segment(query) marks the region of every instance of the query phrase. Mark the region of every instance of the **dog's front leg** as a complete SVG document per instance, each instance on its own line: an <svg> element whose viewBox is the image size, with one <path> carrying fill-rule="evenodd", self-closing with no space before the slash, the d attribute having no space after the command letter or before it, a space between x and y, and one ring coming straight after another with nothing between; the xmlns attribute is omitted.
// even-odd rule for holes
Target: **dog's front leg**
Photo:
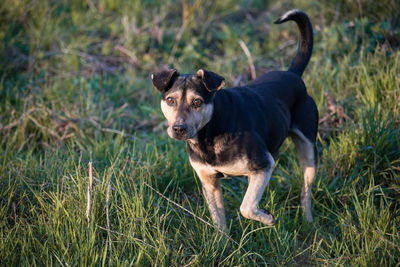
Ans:
<svg viewBox="0 0 400 267"><path fill-rule="evenodd" d="M261 222L267 225L273 225L275 221L273 215L269 214L264 210L258 208L258 204L267 185L271 176L274 164L273 158L268 154L271 163L269 167L263 170L254 173L248 176L249 184L242 203L240 207L240 211L242 215L246 218L256 220Z"/></svg>
<svg viewBox="0 0 400 267"><path fill-rule="evenodd" d="M215 177L215 174L210 174L203 171L196 172L199 177L202 184L202 190L210 211L214 224L220 229L226 232L227 230L223 201L222 190L221 186L220 179Z"/></svg>

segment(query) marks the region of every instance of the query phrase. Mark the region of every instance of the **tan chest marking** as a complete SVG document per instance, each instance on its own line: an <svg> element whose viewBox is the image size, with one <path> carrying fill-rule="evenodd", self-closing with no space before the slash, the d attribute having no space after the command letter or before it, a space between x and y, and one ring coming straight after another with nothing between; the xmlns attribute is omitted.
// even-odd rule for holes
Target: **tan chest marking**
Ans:
<svg viewBox="0 0 400 267"><path fill-rule="evenodd" d="M251 174L252 172L249 168L249 163L247 159L239 159L234 162L231 163L218 166L215 166L198 162L195 162L190 160L191 166L195 169L196 173L201 174L199 173L211 175L218 173L222 173L228 176L247 176Z"/></svg>
<svg viewBox="0 0 400 267"><path fill-rule="evenodd" d="M220 172L229 176L247 176L249 175L253 172L249 170L249 165L250 165L248 160L244 158L241 158L231 163L226 164L219 166L214 166L214 169Z"/></svg>

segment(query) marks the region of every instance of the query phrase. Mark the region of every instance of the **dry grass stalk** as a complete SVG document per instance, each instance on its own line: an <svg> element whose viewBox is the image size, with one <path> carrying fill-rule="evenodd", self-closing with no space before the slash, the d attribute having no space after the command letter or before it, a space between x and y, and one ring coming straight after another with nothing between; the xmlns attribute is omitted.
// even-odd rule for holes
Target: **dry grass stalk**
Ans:
<svg viewBox="0 0 400 267"><path fill-rule="evenodd" d="M89 170L89 181L87 195L87 209L86 213L87 217L88 227L90 226L90 218L92 206L92 195L93 177L92 159L92 155L90 153Z"/></svg>
<svg viewBox="0 0 400 267"><path fill-rule="evenodd" d="M251 73L251 76L253 80L256 78L256 73L253 59L250 52L248 48L244 42L244 41L240 39L239 42L239 43L245 54L248 60L249 65Z"/></svg>
<svg viewBox="0 0 400 267"><path fill-rule="evenodd" d="M28 112L23 113L21 117L18 119L5 126L2 126L0 123L0 132L2 131L6 131L11 129L17 126L22 123L25 119L27 117L32 113L38 110L37 108L32 108L27 111Z"/></svg>
<svg viewBox="0 0 400 267"><path fill-rule="evenodd" d="M111 188L110 182L109 182L107 191L106 200L106 217L107 225L108 237L109 247L110 255L112 251L111 243L110 230L110 226L109 209L109 203Z"/></svg>

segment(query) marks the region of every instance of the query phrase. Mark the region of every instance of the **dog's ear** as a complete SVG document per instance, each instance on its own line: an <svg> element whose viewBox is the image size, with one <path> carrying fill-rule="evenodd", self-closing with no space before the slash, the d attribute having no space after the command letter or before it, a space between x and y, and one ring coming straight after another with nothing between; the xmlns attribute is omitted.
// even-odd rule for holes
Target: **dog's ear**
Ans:
<svg viewBox="0 0 400 267"><path fill-rule="evenodd" d="M217 74L210 71L204 70L205 69L201 69L199 70L198 70L196 75L201 79L204 85L208 91L213 92L218 90L223 87L225 83L223 77Z"/></svg>
<svg viewBox="0 0 400 267"><path fill-rule="evenodd" d="M161 92L165 92L169 90L171 87L175 78L180 75L176 69L170 69L172 70L167 70L155 73L154 72L151 76L153 85L154 85L157 90Z"/></svg>

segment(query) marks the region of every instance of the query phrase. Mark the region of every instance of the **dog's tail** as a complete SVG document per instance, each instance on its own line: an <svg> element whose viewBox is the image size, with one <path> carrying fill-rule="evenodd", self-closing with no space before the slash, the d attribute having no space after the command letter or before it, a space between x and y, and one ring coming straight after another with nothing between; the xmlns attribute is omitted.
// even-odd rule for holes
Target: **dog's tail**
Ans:
<svg viewBox="0 0 400 267"><path fill-rule="evenodd" d="M298 26L300 30L300 40L299 44L298 51L295 57L292 61L290 66L288 70L301 76L305 69L310 59L312 53L313 45L313 31L311 23L307 15L303 11L297 10L291 10L287 12L276 21L275 20L275 24L280 24L285 22L291 20L295 21Z"/></svg>

